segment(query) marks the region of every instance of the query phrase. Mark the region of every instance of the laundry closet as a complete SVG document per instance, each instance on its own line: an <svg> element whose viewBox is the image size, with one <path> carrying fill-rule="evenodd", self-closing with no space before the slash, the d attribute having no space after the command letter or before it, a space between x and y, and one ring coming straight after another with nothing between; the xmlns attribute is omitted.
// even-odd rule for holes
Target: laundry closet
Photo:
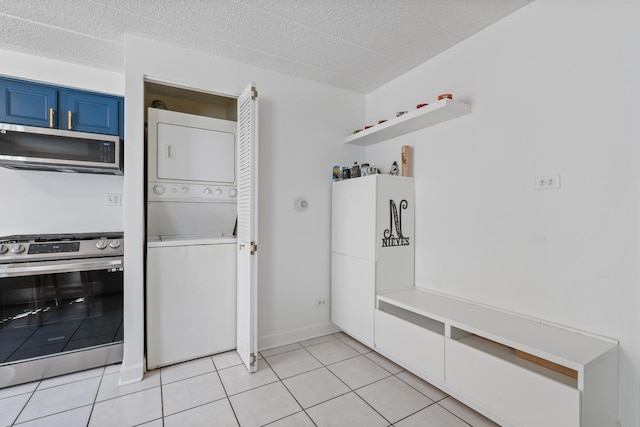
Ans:
<svg viewBox="0 0 640 427"><path fill-rule="evenodd" d="M146 282L145 293L147 369L153 369L236 348L237 258L236 228L237 224L237 99L205 93L147 81L145 85L146 196Z"/></svg>

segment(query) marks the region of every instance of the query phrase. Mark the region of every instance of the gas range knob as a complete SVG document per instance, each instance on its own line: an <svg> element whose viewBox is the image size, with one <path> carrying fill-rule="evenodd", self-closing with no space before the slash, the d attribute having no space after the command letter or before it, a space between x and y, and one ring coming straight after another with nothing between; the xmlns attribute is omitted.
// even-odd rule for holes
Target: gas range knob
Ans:
<svg viewBox="0 0 640 427"><path fill-rule="evenodd" d="M162 185L161 185L158 184L153 186L153 190L152 190L155 195L161 195L165 193L165 187Z"/></svg>
<svg viewBox="0 0 640 427"><path fill-rule="evenodd" d="M236 188L231 188L228 193L230 197L234 198L238 196L237 195L238 193Z"/></svg>
<svg viewBox="0 0 640 427"><path fill-rule="evenodd" d="M213 191L211 190L212 189L207 187L207 188L204 189L203 192L205 195L209 195L212 194Z"/></svg>
<svg viewBox="0 0 640 427"><path fill-rule="evenodd" d="M105 239L101 239L97 242L96 243L96 248L101 249L101 250L106 248L107 246L107 240Z"/></svg>
<svg viewBox="0 0 640 427"><path fill-rule="evenodd" d="M0 245L0 254L4 254L8 252L8 250L7 246L3 245Z"/></svg>
<svg viewBox="0 0 640 427"><path fill-rule="evenodd" d="M20 244L14 244L11 248L11 252L15 254L18 254L24 252L25 248L24 245Z"/></svg>
<svg viewBox="0 0 640 427"><path fill-rule="evenodd" d="M115 249L119 248L121 244L119 240L112 240L109 244L110 247L114 249Z"/></svg>
<svg viewBox="0 0 640 427"><path fill-rule="evenodd" d="M216 195L220 196L223 192L223 190L219 188L218 187L215 191Z"/></svg>

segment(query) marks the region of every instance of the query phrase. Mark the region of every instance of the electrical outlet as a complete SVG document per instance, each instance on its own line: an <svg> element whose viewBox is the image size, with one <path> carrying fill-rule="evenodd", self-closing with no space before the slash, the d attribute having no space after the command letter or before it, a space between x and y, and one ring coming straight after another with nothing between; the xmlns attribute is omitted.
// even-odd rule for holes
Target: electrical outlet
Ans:
<svg viewBox="0 0 640 427"><path fill-rule="evenodd" d="M105 205L108 206L120 206L121 204L121 194L117 193L106 193L105 196Z"/></svg>
<svg viewBox="0 0 640 427"><path fill-rule="evenodd" d="M315 301L315 308L319 308L326 307L328 304L328 298L324 297L326 298L317 298Z"/></svg>
<svg viewBox="0 0 640 427"><path fill-rule="evenodd" d="M560 189L560 175L548 175L546 176L539 176L535 178L534 183L534 188L537 190L545 190Z"/></svg>

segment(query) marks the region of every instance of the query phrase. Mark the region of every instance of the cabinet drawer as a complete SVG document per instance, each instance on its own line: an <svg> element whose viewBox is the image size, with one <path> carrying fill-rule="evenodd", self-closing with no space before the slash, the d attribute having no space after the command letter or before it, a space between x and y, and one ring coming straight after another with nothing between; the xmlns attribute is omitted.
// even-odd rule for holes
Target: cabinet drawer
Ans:
<svg viewBox="0 0 640 427"><path fill-rule="evenodd" d="M376 308L375 313L375 346L383 352L392 356L410 370L420 373L439 381L444 381L444 337L442 333L438 333ZM393 310L394 306L389 306L386 310Z"/></svg>
<svg viewBox="0 0 640 427"><path fill-rule="evenodd" d="M469 336L458 341L446 338L445 383L492 413L499 414L511 424L524 427L554 426L561 427L580 427L580 391L576 388L519 365L517 359L509 360L511 350L507 348L475 336Z"/></svg>

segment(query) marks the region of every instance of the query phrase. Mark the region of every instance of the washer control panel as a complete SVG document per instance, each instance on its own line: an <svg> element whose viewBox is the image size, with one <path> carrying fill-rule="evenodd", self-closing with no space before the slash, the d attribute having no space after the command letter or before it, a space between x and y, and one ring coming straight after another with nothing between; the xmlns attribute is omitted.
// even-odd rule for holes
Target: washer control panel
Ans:
<svg viewBox="0 0 640 427"><path fill-rule="evenodd" d="M148 182L148 201L181 201L204 202L222 202L237 203L237 188L233 186L180 183L152 182Z"/></svg>

